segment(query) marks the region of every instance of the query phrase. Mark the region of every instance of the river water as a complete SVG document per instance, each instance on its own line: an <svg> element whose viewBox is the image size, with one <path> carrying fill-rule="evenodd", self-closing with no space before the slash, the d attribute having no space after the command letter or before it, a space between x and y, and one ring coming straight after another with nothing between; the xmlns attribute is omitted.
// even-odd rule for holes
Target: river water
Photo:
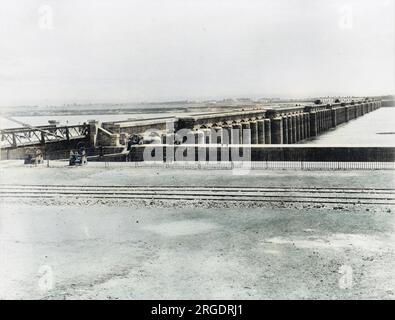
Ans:
<svg viewBox="0 0 395 320"><path fill-rule="evenodd" d="M352 120L326 132L311 140L303 143L313 144L330 145L343 145L347 144L358 145L387 146L395 146L395 108L389 108L381 108L356 119Z"/></svg>

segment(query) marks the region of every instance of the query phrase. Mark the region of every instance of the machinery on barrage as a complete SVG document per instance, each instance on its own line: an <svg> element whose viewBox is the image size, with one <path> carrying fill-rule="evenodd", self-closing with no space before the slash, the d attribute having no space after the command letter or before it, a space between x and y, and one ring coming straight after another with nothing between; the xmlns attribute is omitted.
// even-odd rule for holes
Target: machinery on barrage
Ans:
<svg viewBox="0 0 395 320"><path fill-rule="evenodd" d="M154 131L142 134L134 134L130 136L127 145L127 150L131 150L133 145L152 144L158 143L159 144L161 143L161 139L158 133Z"/></svg>

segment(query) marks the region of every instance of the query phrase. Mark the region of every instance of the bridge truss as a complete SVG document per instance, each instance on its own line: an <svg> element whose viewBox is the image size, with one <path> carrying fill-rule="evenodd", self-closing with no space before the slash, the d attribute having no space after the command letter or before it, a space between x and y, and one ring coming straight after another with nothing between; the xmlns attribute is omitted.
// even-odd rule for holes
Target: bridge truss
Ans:
<svg viewBox="0 0 395 320"><path fill-rule="evenodd" d="M72 139L83 138L89 135L89 125L84 125L65 126L61 127L51 126L46 126L8 129L0 130L0 135L1 147L14 147L30 145L35 145L58 141L67 141Z"/></svg>

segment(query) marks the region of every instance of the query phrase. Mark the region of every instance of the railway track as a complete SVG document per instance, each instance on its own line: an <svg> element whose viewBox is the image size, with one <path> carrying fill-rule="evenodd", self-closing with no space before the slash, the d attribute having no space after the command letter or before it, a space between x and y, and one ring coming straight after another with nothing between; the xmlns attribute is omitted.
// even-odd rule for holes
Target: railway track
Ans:
<svg viewBox="0 0 395 320"><path fill-rule="evenodd" d="M358 204L381 205L395 205L395 189L352 188L320 187L253 187L245 186L241 187L227 186L114 186L48 185L8 185L2 184L0 188L0 199L107 199L138 200L167 200L176 201L189 200L212 201L233 201L303 203L330 204Z"/></svg>

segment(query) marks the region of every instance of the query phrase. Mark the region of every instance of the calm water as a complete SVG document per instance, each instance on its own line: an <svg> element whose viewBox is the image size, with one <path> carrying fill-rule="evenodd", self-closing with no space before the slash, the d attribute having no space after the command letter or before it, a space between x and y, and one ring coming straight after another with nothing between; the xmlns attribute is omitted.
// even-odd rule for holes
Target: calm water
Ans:
<svg viewBox="0 0 395 320"><path fill-rule="evenodd" d="M338 145L351 144L355 145L357 144L383 146L389 145L390 146L395 146L395 108L381 108L356 119L352 120L333 129L306 143L313 144ZM394 134L378 134L381 133L389 133L391 132Z"/></svg>

